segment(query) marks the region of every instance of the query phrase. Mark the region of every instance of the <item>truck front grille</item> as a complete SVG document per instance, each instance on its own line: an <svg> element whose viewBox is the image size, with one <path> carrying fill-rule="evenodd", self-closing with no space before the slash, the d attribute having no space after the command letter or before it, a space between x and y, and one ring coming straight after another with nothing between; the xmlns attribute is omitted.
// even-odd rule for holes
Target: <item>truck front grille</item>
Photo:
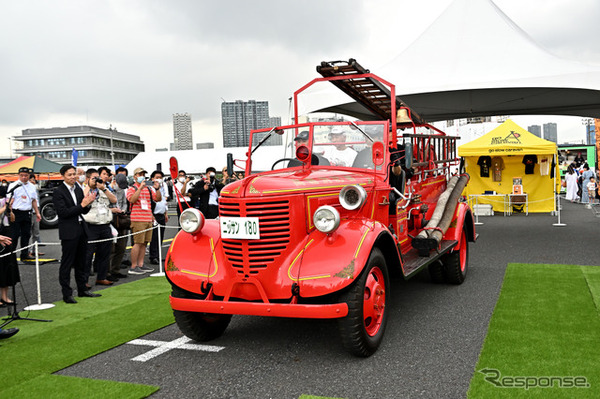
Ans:
<svg viewBox="0 0 600 399"><path fill-rule="evenodd" d="M219 205L220 216L233 217L259 217L260 240L246 240L226 239L222 240L225 254L232 266L241 274L249 275L258 274L260 270L265 269L279 257L288 245L290 237L289 201L285 200L253 202L245 202L238 200L229 200L221 197Z"/></svg>

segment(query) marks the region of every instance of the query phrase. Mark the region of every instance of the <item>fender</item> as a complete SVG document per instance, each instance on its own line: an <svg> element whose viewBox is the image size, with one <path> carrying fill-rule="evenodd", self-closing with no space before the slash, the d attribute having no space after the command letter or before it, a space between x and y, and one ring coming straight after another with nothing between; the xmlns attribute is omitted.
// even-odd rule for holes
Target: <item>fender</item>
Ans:
<svg viewBox="0 0 600 399"><path fill-rule="evenodd" d="M299 254L296 261L289 266L289 277L297 281L300 288L300 296L304 298L323 296L340 290L348 286L360 275L370 255L372 248L380 235L389 233L386 227L379 222L366 219L347 219L341 221L340 225L334 233L328 235L314 229L309 235L308 240L301 254Z"/></svg>
<svg viewBox="0 0 600 399"><path fill-rule="evenodd" d="M467 240L474 243L476 239L474 220L471 210L465 202L458 202L453 219L443 238L445 240L456 240L458 243L455 248L458 249L460 245L461 238L463 227L466 228L467 236Z"/></svg>
<svg viewBox="0 0 600 399"><path fill-rule="evenodd" d="M200 234L194 235L181 231L174 238L167 253L165 263L165 270L169 280L182 289L199 294L206 294L202 290L202 284L225 278L227 274L224 265L225 260L222 255L222 251L217 251L216 247L221 245L218 221L207 220Z"/></svg>

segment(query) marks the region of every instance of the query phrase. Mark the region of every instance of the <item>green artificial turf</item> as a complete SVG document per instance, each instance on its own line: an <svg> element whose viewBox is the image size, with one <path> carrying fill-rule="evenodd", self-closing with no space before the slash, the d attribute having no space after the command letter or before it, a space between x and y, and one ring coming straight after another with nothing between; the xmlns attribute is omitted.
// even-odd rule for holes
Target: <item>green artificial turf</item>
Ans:
<svg viewBox="0 0 600 399"><path fill-rule="evenodd" d="M600 267L563 265L508 264L501 292L492 317L484 344L468 393L469 398L511 397L568 398L578 397L600 398L600 376L598 372L600 359ZM558 381L538 377L568 377L571 382L563 381L566 386L573 386L578 375L586 380L576 380L580 385L589 384L587 388L558 388ZM526 384L552 385L552 387L532 387L525 389ZM486 376L496 382L486 381Z"/></svg>
<svg viewBox="0 0 600 399"><path fill-rule="evenodd" d="M66 304L60 300L54 308L27 313L23 311L19 316L54 320L50 323L20 320L12 323L5 328L19 327L21 331L13 337L0 343L0 356L3 366L1 370L0 398L58 397L62 398L96 397L143 398L159 389L152 386L51 375L55 372L92 356L173 323L174 319L168 302L169 284L164 278L146 278L134 282L104 289L100 298L76 298L79 304Z"/></svg>

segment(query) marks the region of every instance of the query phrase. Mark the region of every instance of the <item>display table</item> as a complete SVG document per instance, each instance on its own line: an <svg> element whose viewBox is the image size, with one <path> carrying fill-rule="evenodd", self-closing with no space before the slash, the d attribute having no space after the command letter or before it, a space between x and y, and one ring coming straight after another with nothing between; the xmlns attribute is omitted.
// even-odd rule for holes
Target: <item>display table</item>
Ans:
<svg viewBox="0 0 600 399"><path fill-rule="evenodd" d="M512 206L515 205L525 205L525 212L527 216L528 214L528 196L527 192L522 194L508 194L508 201L509 215L513 214L512 213Z"/></svg>
<svg viewBox="0 0 600 399"><path fill-rule="evenodd" d="M506 194L471 194L467 197L472 208L473 202L478 205L480 197L495 197L498 199L492 199L491 202L502 202L504 216L506 216L509 211L507 205L509 204L508 195Z"/></svg>

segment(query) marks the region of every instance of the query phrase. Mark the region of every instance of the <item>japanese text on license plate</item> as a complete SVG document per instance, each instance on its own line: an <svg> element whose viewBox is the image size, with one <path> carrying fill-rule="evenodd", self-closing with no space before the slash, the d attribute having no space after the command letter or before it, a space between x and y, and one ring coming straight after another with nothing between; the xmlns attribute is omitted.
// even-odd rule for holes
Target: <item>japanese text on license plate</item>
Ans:
<svg viewBox="0 0 600 399"><path fill-rule="evenodd" d="M245 239L260 239L259 218L255 217L220 217L221 234L222 238Z"/></svg>

